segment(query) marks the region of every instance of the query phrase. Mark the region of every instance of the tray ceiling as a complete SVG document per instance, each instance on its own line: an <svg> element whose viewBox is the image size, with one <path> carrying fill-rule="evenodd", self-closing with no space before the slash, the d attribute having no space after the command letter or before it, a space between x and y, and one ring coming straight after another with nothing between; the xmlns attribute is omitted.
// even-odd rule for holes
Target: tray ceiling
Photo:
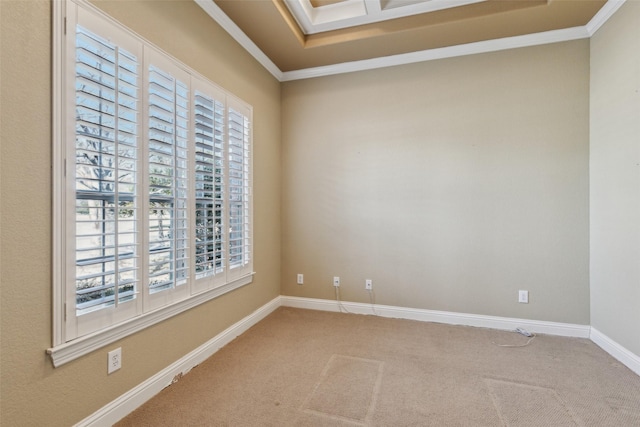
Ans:
<svg viewBox="0 0 640 427"><path fill-rule="evenodd" d="M203 2L213 2L257 47L283 73L424 51L434 51L458 46L536 34L547 34L585 27L605 4L607 0L196 0L204 9Z"/></svg>

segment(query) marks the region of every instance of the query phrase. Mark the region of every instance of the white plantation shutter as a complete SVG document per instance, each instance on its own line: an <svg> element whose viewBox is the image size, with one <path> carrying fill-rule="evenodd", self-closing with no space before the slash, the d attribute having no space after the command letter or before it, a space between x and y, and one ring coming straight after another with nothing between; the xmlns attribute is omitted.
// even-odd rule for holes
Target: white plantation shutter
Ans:
<svg viewBox="0 0 640 427"><path fill-rule="evenodd" d="M229 245L228 250L229 258L230 276L235 277L242 274L251 267L251 247L252 243L251 214L251 148L251 112L249 108L231 101L228 108L228 182L229 220L228 237Z"/></svg>
<svg viewBox="0 0 640 427"><path fill-rule="evenodd" d="M188 169L190 102L189 76L155 52L149 50L147 55L148 61L148 141L147 145L148 159L148 278L147 282L149 295L166 292L161 301L153 303L149 307L164 303L173 298L179 286L187 291L185 284L189 276Z"/></svg>
<svg viewBox="0 0 640 427"><path fill-rule="evenodd" d="M62 40L64 46L54 48L54 102L56 106L53 152L54 166L54 347L49 350L56 366L104 345L251 282L252 272L251 107L234 97L110 19L87 3L68 0L54 4L54 40Z"/></svg>
<svg viewBox="0 0 640 427"><path fill-rule="evenodd" d="M135 315L138 309L135 301L140 283L138 226L139 206L136 192L138 179L138 99L140 90L139 61L141 46L113 28L106 28L111 35L113 30L128 48L123 47L86 28L84 20L91 24L91 18L81 14L75 29L74 97L75 123L72 130L74 145L73 153L74 167L68 171L68 177L73 179L74 195L74 212L68 219L74 223L75 238L68 257L74 261L72 302L66 310L73 312L75 321L68 324L67 335L73 337L92 330L97 326L107 326ZM96 312L109 310L108 318Z"/></svg>
<svg viewBox="0 0 640 427"><path fill-rule="evenodd" d="M201 280L197 285L196 291L216 285L224 280L227 260L226 251L225 214L225 162L224 153L226 149L225 114L224 94L205 82L194 79L195 159L194 165L195 185L195 271L196 279L209 279L205 282Z"/></svg>

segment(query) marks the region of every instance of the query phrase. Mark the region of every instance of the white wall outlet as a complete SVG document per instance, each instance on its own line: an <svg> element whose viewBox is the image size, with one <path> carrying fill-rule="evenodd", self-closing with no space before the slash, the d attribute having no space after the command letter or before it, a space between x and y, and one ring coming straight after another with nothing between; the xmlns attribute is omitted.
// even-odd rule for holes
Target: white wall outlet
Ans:
<svg viewBox="0 0 640 427"><path fill-rule="evenodd" d="M121 347L116 349L108 352L108 375L120 369L122 362L122 358Z"/></svg>
<svg viewBox="0 0 640 427"><path fill-rule="evenodd" d="M297 274L297 283L298 285L302 285L304 282L303 274Z"/></svg>
<svg viewBox="0 0 640 427"><path fill-rule="evenodd" d="M529 294L527 290L519 290L518 301L520 303L528 303L529 301Z"/></svg>
<svg viewBox="0 0 640 427"><path fill-rule="evenodd" d="M339 287L340 285L340 278L338 276L334 276L333 279L333 286L335 287Z"/></svg>
<svg viewBox="0 0 640 427"><path fill-rule="evenodd" d="M365 282L365 289L368 290L372 290L372 280L370 279L366 279Z"/></svg>

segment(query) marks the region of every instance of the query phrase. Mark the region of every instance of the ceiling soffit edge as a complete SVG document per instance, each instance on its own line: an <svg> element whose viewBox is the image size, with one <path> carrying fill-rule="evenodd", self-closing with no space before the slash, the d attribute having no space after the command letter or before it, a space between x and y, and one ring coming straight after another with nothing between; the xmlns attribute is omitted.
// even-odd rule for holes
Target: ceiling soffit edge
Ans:
<svg viewBox="0 0 640 427"><path fill-rule="evenodd" d="M446 58L545 44L588 38L594 35L599 29L627 0L608 0L605 4L586 25L562 30L556 30L533 34L511 37L440 48L365 60L347 62L284 72L279 69L262 51L212 0L194 0L210 17L220 25L269 72L280 82L291 81L366 70ZM275 3L283 0L271 0Z"/></svg>
<svg viewBox="0 0 640 427"><path fill-rule="evenodd" d="M271 0L278 11L291 31L294 35L302 47L305 47L306 43L306 34L302 30L299 25L296 19L291 13L289 9L284 2L284 0Z"/></svg>

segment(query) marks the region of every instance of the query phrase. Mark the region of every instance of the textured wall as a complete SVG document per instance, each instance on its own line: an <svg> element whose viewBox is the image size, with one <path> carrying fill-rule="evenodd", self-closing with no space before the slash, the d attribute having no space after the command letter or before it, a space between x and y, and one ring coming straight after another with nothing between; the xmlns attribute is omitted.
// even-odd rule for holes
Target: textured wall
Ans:
<svg viewBox="0 0 640 427"><path fill-rule="evenodd" d="M167 366L278 295L280 283L280 251L280 218L279 204L272 202L280 198L280 85L192 1L128 2L98 2L99 6L157 45L254 106L255 252L254 267L257 273L252 284L198 307L54 370L44 350L52 345L51 300L51 73L51 4L47 1L1 1L0 5L1 33L1 189L0 207L1 289L1 393L0 424L9 426L30 425L66 426L78 422ZM123 368L109 377L106 373L106 351L122 346Z"/></svg>
<svg viewBox="0 0 640 427"><path fill-rule="evenodd" d="M615 14L593 37L591 43L591 133L590 154L591 238L591 300L592 326L636 354L640 356L640 335L637 330L640 323L640 54L640 2L628 1Z"/></svg>
<svg viewBox="0 0 640 427"><path fill-rule="evenodd" d="M283 236L282 293L286 295L333 299L332 276L341 276L343 300L369 302L363 280L372 278L377 304L585 324L589 324L588 229L589 41L583 40L292 82L283 83ZM530 290L530 305L517 303L518 289ZM295 273L305 273L305 285L296 285Z"/></svg>

